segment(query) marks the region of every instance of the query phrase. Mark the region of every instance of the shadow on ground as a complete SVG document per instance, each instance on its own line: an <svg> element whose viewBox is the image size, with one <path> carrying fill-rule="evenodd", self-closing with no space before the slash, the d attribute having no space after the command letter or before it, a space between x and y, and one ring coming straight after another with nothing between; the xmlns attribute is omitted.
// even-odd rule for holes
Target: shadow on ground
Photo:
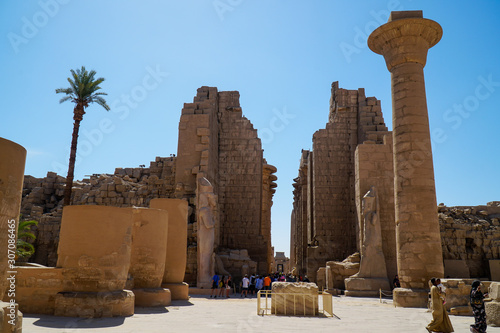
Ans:
<svg viewBox="0 0 500 333"><path fill-rule="evenodd" d="M64 328L68 329L75 328L97 328L114 327L123 325L125 319L124 317L102 318L91 318L91 319L71 317L60 317L40 315L30 315L28 314L23 317L40 318L32 324L41 327L56 328Z"/></svg>

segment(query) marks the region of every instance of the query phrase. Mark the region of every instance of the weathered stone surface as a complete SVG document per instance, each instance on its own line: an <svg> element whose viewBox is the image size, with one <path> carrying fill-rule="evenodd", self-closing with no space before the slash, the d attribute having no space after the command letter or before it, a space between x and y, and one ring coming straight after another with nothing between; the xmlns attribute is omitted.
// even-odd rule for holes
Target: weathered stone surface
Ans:
<svg viewBox="0 0 500 333"><path fill-rule="evenodd" d="M328 261L326 264L330 269L332 277L332 288L340 289L345 290L345 285L344 280L349 277L355 274L359 271L360 261L360 255L356 251L356 253L343 260L342 262Z"/></svg>
<svg viewBox="0 0 500 333"><path fill-rule="evenodd" d="M133 279L134 283L134 289L147 288L160 288L164 276L168 239L169 215L167 211L159 209L145 208L128 208L134 226L133 233L133 239L131 253L129 273Z"/></svg>
<svg viewBox="0 0 500 333"><path fill-rule="evenodd" d="M499 281L500 283L500 260L489 260L489 264L491 279L493 281Z"/></svg>
<svg viewBox="0 0 500 333"><path fill-rule="evenodd" d="M500 282L491 282L491 283L488 289L488 297L492 299L492 300L499 301L500 303Z"/></svg>
<svg viewBox="0 0 500 333"><path fill-rule="evenodd" d="M129 210L114 207L96 206L66 206L64 210L58 252L58 261L57 266L63 268L64 291L96 292L120 290L124 288L127 278L130 265L133 228L132 216Z"/></svg>
<svg viewBox="0 0 500 333"><path fill-rule="evenodd" d="M0 235L0 245L1 249L0 262L0 300L8 286L7 275L7 271L9 271L9 264L14 264L15 256L17 233L17 227L22 195L22 191L26 154L26 150L18 144L0 137Z"/></svg>
<svg viewBox="0 0 500 333"><path fill-rule="evenodd" d="M19 309L24 313L32 313L53 315L55 308L55 298L57 294L62 291L64 286L63 279L63 268L20 266L15 268L17 272L16 279L16 301L19 305Z"/></svg>
<svg viewBox="0 0 500 333"><path fill-rule="evenodd" d="M272 283L271 314L283 315L314 316L318 314L318 286L314 283L299 283L277 282Z"/></svg>
<svg viewBox="0 0 500 333"><path fill-rule="evenodd" d="M189 285L186 283L183 282L179 283L164 283L162 284L162 288L167 289L170 291L172 301L173 300L188 300L189 298Z"/></svg>
<svg viewBox="0 0 500 333"><path fill-rule="evenodd" d="M487 325L489 325L495 327L499 327L500 325L500 301L493 301L489 302L485 302L486 317L487 321Z"/></svg>
<svg viewBox="0 0 500 333"><path fill-rule="evenodd" d="M413 289L405 288L395 288L393 294L393 301L395 306L406 307L413 307L422 308L427 307L428 303L428 290L423 289L411 288Z"/></svg>
<svg viewBox="0 0 500 333"><path fill-rule="evenodd" d="M0 332L11 333L22 333L22 327L23 313L18 310L18 304L14 303L0 301ZM11 324L14 323L14 325Z"/></svg>
<svg viewBox="0 0 500 333"><path fill-rule="evenodd" d="M468 278L470 277L469 268L466 261L464 260L444 260L444 272L445 276L450 277L457 277Z"/></svg>
<svg viewBox="0 0 500 333"><path fill-rule="evenodd" d="M187 256L186 249L187 245L188 203L186 200L178 199L153 199L150 203L151 208L163 209L169 212L169 230L167 240L167 251L165 261L165 268L162 283L183 283L186 268ZM176 299L172 292L172 299Z"/></svg>
<svg viewBox="0 0 500 333"><path fill-rule="evenodd" d="M135 306L145 307L164 306L169 306L171 303L171 293L169 289L161 288L142 288L138 289L134 289L132 290L135 296Z"/></svg>
<svg viewBox="0 0 500 333"><path fill-rule="evenodd" d="M62 292L57 294L55 300L55 311L54 315L58 316L92 318L99 318L119 316L131 316L134 312L134 303L135 297L132 291L125 290L119 291L85 292Z"/></svg>

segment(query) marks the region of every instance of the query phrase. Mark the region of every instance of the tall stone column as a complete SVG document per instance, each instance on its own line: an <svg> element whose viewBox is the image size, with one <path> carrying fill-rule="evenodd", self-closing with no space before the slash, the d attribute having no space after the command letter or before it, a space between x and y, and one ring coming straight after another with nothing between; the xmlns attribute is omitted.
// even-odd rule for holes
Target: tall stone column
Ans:
<svg viewBox="0 0 500 333"><path fill-rule="evenodd" d="M9 302L11 301L15 302L15 297L12 292L15 282L15 278L17 269L13 266L15 258L17 232L22 194L25 164L26 152L25 148L16 143L0 137L0 332L22 332L22 315L18 308L18 304ZM6 302L2 302L4 294Z"/></svg>
<svg viewBox="0 0 500 333"><path fill-rule="evenodd" d="M396 288L394 292L394 302L396 306L411 307L427 307L428 280L432 277L442 277L444 273L440 233L438 219L430 135L423 69L426 63L427 51L441 40L442 28L437 22L423 18L422 11L392 12L388 22L375 30L368 39L368 45L373 52L384 56L387 67L391 74L393 113L393 129L395 192L396 232L398 272L402 288Z"/></svg>

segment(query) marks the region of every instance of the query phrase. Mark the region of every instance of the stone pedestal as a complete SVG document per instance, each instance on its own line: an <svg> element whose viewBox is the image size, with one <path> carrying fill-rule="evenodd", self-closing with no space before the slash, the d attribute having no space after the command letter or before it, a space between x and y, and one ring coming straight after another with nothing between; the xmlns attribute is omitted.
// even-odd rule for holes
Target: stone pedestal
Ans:
<svg viewBox="0 0 500 333"><path fill-rule="evenodd" d="M272 283L271 314L295 316L316 316L318 313L318 286L314 283L299 283L277 282Z"/></svg>
<svg viewBox="0 0 500 333"><path fill-rule="evenodd" d="M361 297L379 297L379 289L387 291L391 289L388 282L387 278L346 278L345 281L345 288L346 286L345 294L346 296Z"/></svg>
<svg viewBox="0 0 500 333"><path fill-rule="evenodd" d="M169 306L171 303L171 293L169 289L161 288L146 288L142 289L134 289L133 292L135 296L135 306L147 307L158 306Z"/></svg>
<svg viewBox="0 0 500 333"><path fill-rule="evenodd" d="M56 295L55 300L55 316L94 318L99 318L119 316L130 316L134 314L134 295L132 291L126 290L118 291L88 292L61 292Z"/></svg>
<svg viewBox="0 0 500 333"><path fill-rule="evenodd" d="M188 204L186 200L176 199L154 199L150 201L150 207L153 208L166 210L169 215L166 257L165 260L165 268L162 281L162 287L170 289L172 300L187 300L189 286L183 282L185 273L187 258L187 228Z"/></svg>
<svg viewBox="0 0 500 333"><path fill-rule="evenodd" d="M171 298L173 300L188 300L189 298L189 286L187 283L183 282L181 283L166 283L162 284L162 288L166 288L170 290Z"/></svg>
<svg viewBox="0 0 500 333"><path fill-rule="evenodd" d="M443 277L444 272L440 234L438 221L431 145L423 69L425 65L428 49L438 43L442 35L442 27L432 20L424 19L421 11L408 11L406 12L392 12L388 22L375 30L368 39L368 45L373 52L383 55L388 69L391 73L393 112L393 131L395 190L397 256L398 273L402 288L396 288L394 292L394 304L401 306L427 306L427 296L428 280L432 277Z"/></svg>
<svg viewBox="0 0 500 333"><path fill-rule="evenodd" d="M395 288L393 291L393 302L395 306L406 307L411 307L424 308L428 306L428 297L429 289L418 289L412 288L414 289L404 288Z"/></svg>

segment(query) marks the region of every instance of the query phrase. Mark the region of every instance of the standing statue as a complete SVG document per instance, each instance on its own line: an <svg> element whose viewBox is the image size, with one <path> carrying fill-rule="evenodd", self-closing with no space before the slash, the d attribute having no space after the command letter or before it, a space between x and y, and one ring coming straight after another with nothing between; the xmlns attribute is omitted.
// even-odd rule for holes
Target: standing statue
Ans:
<svg viewBox="0 0 500 333"><path fill-rule="evenodd" d="M198 288L210 288L212 277L214 274L214 250L216 215L216 209L217 201L216 196L213 192L213 187L209 181L206 178L202 177L198 179L197 186L197 221L198 225L197 232L197 259L198 264L197 279L197 284Z"/></svg>
<svg viewBox="0 0 500 333"><path fill-rule="evenodd" d="M364 222L363 233L363 238L360 267L359 272L349 278L345 279L346 296L374 296L379 295L379 289L386 290L390 290L389 281L387 277L386 264L382 246L382 237L379 213L379 207L378 196L375 187L372 186L363 198L362 203L362 217Z"/></svg>
<svg viewBox="0 0 500 333"><path fill-rule="evenodd" d="M379 214L379 207L378 196L375 188L373 185L363 198L362 203L362 211L364 222L364 227L362 249L361 254L360 271L353 277L382 278L387 278L386 264L382 246L382 237Z"/></svg>

